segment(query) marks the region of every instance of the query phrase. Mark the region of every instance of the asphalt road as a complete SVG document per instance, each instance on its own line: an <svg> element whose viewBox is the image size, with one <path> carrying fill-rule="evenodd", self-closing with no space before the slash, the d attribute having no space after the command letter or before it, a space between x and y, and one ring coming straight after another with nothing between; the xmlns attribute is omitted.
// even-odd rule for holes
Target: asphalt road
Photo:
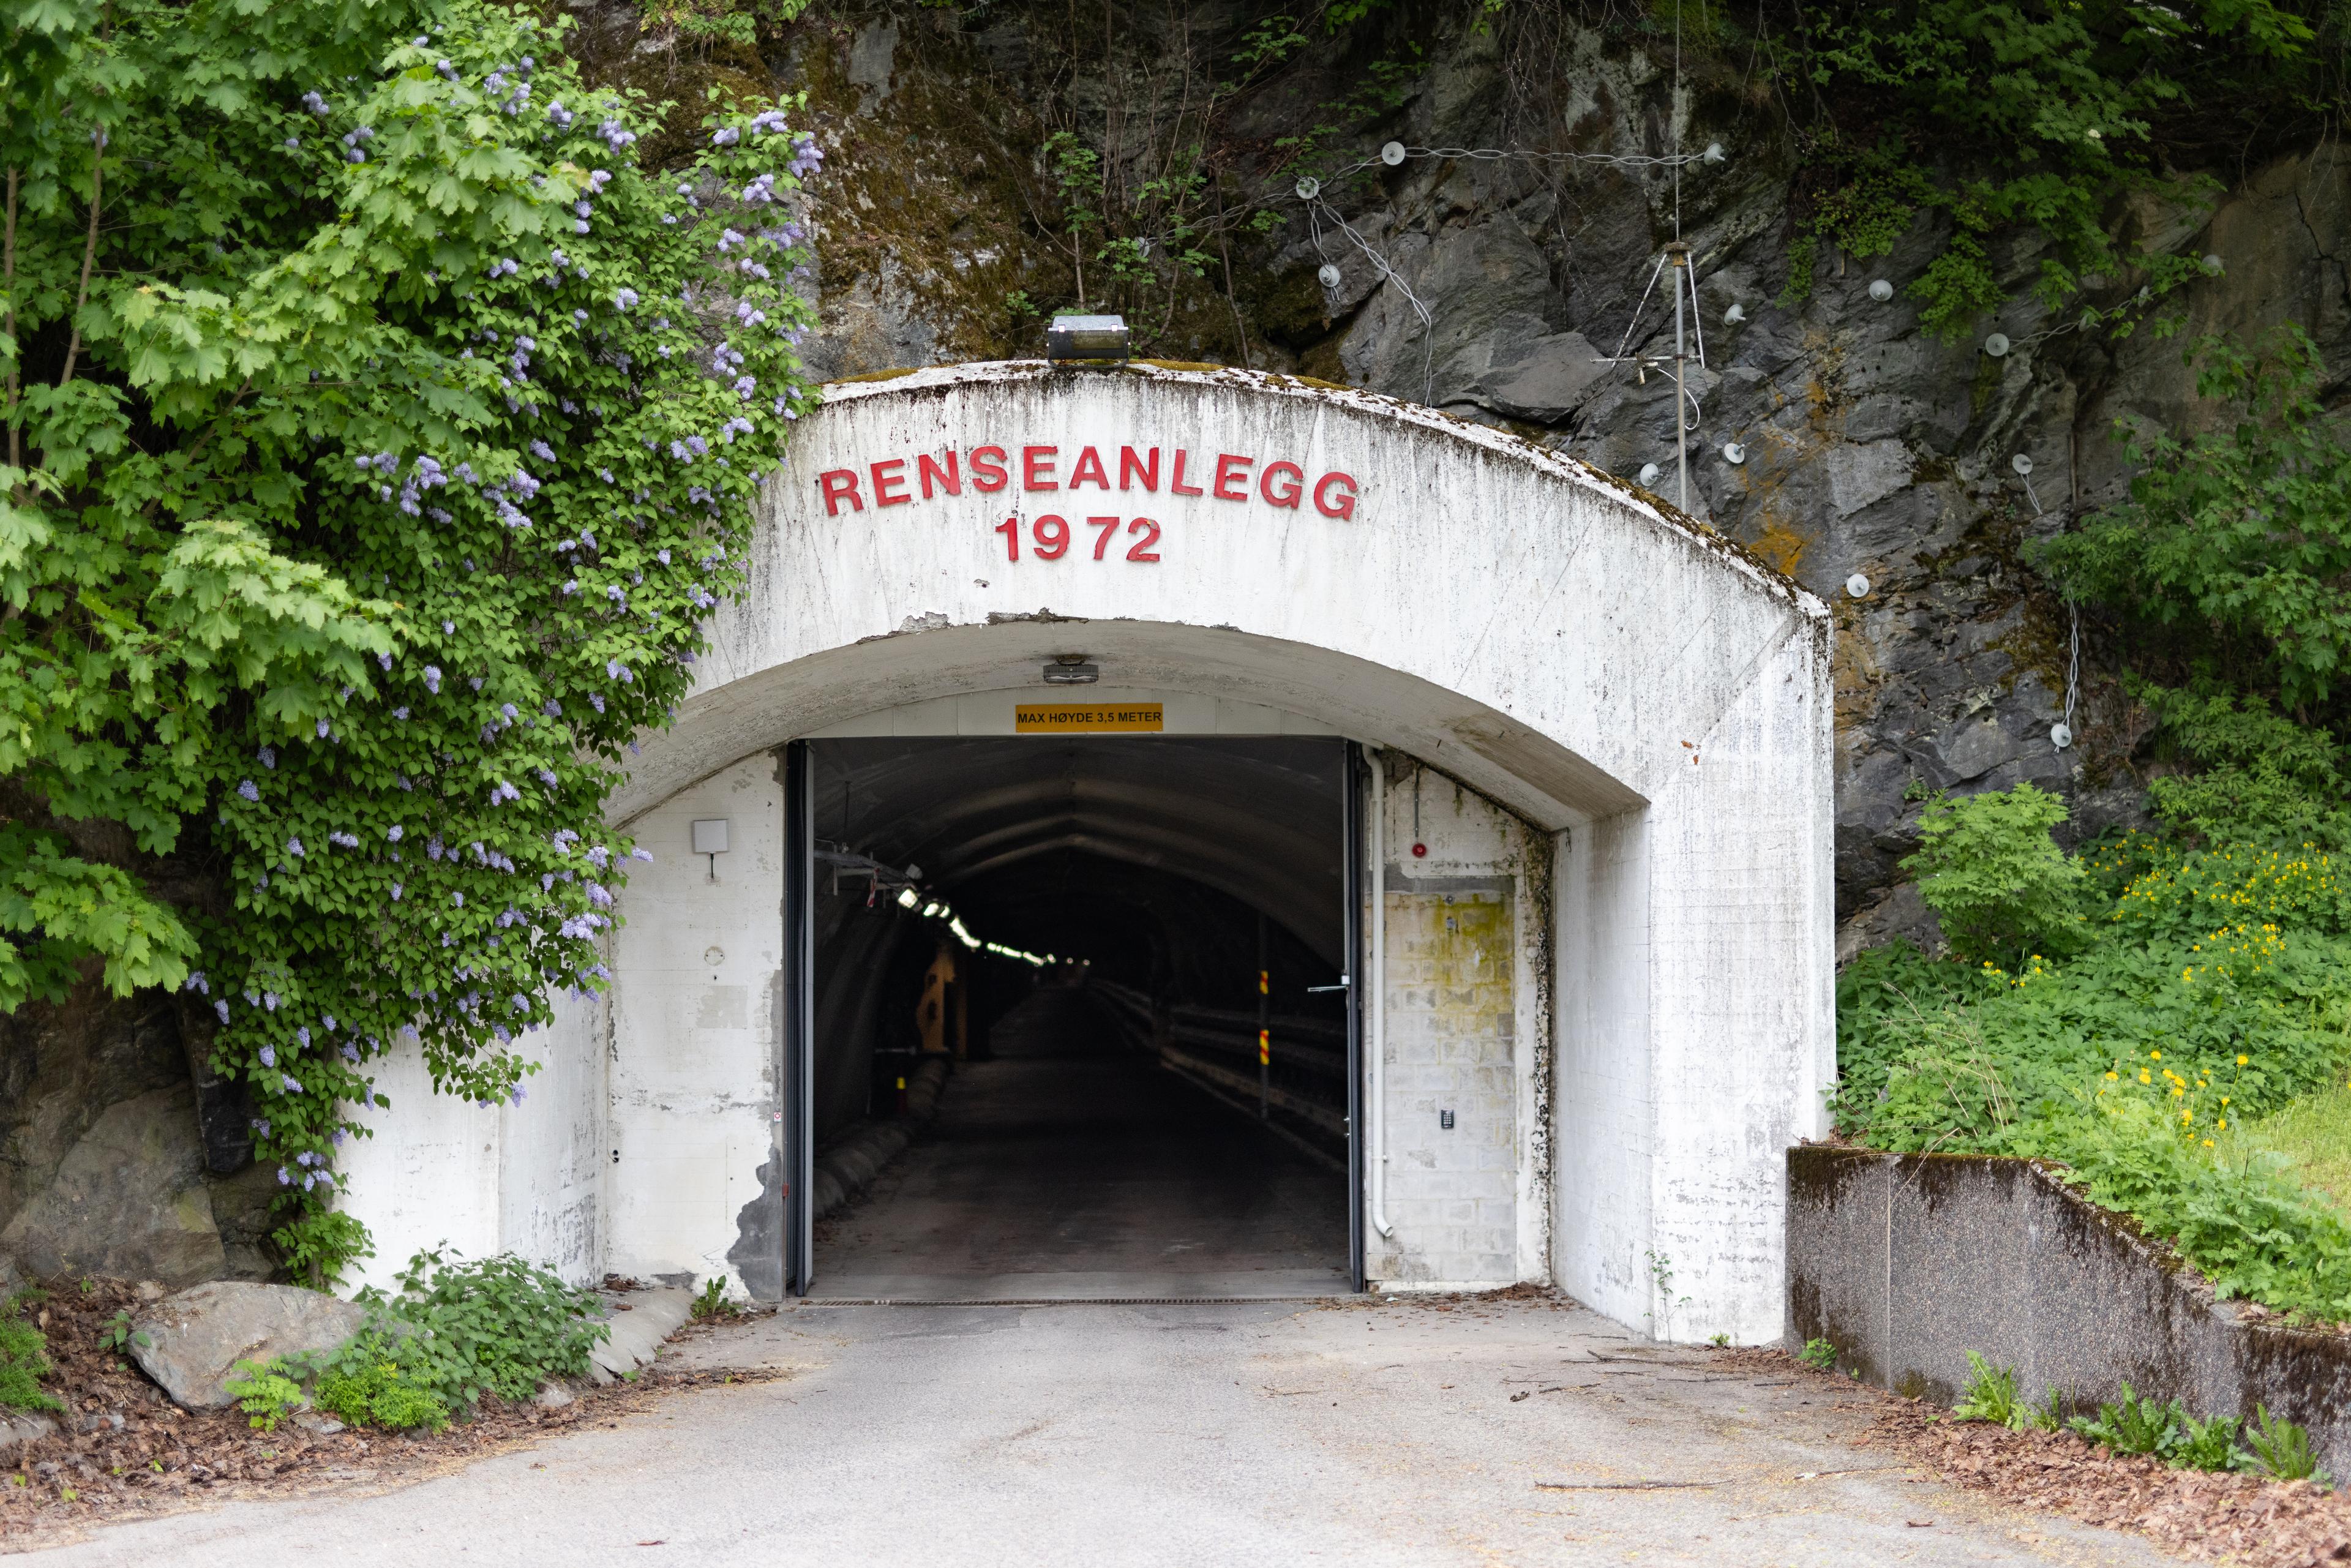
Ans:
<svg viewBox="0 0 2351 1568"><path fill-rule="evenodd" d="M251 1564L290 1558L349 1564L1102 1564L1374 1563L2067 1564L2071 1568L2174 1562L2140 1541L2016 1511L1922 1480L1876 1449L1851 1446L1870 1398L1822 1379L1761 1374L1705 1351L1656 1351L1591 1313L1539 1301L1437 1308L1406 1302L1199 1306L797 1307L675 1350L692 1364L788 1368L780 1381L680 1392L647 1411L395 1490L256 1500L113 1528L30 1559L45 1565Z"/></svg>

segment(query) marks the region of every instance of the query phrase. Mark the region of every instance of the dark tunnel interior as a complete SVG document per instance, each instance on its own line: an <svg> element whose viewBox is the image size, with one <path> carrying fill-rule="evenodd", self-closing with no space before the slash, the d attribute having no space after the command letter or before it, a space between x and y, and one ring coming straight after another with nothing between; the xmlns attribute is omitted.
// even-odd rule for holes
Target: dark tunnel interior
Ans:
<svg viewBox="0 0 2351 1568"><path fill-rule="evenodd" d="M904 1085L929 1057L945 1059L947 1083L909 1152L818 1232L818 1275L900 1291L983 1279L1166 1276L1244 1275L1280 1282L1344 1267L1345 1003L1337 985L1344 943L1343 742L1318 737L1123 737L837 739L810 744L816 894L815 1117L819 1150L909 1113ZM1260 1072L1258 1044L1261 953L1271 1061Z"/></svg>

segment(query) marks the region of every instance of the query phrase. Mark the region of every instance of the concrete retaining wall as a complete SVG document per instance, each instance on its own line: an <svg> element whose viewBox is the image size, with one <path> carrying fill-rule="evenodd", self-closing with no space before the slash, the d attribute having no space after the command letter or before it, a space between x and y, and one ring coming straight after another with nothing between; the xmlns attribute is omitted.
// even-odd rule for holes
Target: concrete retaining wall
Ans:
<svg viewBox="0 0 2351 1568"><path fill-rule="evenodd" d="M2081 1407L2115 1398L2126 1379L2143 1396L2180 1400L2194 1416L2253 1415L2256 1405L2304 1426L2333 1472L2351 1476L2351 1336L2297 1331L2242 1318L2166 1245L2145 1239L2129 1220L2087 1202L2036 1162L1963 1156L1897 1156L1835 1147L1799 1146L1788 1152L1788 1347L1823 1337L1836 1344L1840 1365L1878 1386L1949 1404L1967 1382L1970 1349L2018 1370L2020 1392L2036 1401L2060 1387Z"/></svg>

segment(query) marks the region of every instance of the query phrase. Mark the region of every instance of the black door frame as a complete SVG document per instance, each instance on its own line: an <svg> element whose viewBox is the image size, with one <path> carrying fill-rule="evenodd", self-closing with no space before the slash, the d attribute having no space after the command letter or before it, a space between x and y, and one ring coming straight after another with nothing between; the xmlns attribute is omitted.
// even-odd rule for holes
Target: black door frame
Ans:
<svg viewBox="0 0 2351 1568"><path fill-rule="evenodd" d="M814 1282L812 1205L813 1169L814 988L814 779L810 742L797 739L787 745L785 758L786 852L784 873L784 1010L779 1071L783 1134L777 1156L784 1161L784 1274L788 1295L807 1297Z"/></svg>
<svg viewBox="0 0 2351 1568"><path fill-rule="evenodd" d="M783 1164L783 1278L788 1296L809 1296L815 1281L812 1208L814 1134L814 757L810 740L789 741L784 755L786 845L782 918L785 954L779 1080L782 1129L775 1156ZM1343 987L1346 992L1347 1157L1349 1275L1353 1291L1365 1290L1364 1243L1365 1219L1363 1068L1365 975L1362 900L1365 885L1363 796L1368 777L1362 746L1343 741L1342 818Z"/></svg>
<svg viewBox="0 0 2351 1568"><path fill-rule="evenodd" d="M1344 743L1345 764L1343 787L1343 828L1344 933L1347 1034L1346 1044L1349 1273L1352 1290L1359 1293L1365 1290L1365 1183L1363 1114L1364 998L1378 977L1367 975L1362 902L1365 886L1364 797L1367 779L1362 746L1350 740Z"/></svg>

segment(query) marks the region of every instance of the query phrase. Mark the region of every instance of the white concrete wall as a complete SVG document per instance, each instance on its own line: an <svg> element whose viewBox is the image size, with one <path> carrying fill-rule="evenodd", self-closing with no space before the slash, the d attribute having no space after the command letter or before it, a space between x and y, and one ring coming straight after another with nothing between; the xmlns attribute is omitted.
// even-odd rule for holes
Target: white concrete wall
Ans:
<svg viewBox="0 0 2351 1568"><path fill-rule="evenodd" d="M553 1269L573 1285L599 1284L605 1271L603 1227L606 1168L609 1162L607 1054L610 1018L606 997L583 998L566 994L556 999L554 1022L525 1039L525 1049L541 1066L523 1085L524 1100L499 1111L499 1233L501 1248Z"/></svg>
<svg viewBox="0 0 2351 1568"><path fill-rule="evenodd" d="M1632 812L1561 833L1554 852L1557 924L1553 958L1557 976L1552 1077L1553 1271L1586 1305L1646 1332L1652 1308L1645 1252L1652 1249L1650 1191L1655 1165L1652 1040L1648 1016L1651 956L1646 813Z"/></svg>
<svg viewBox="0 0 2351 1568"><path fill-rule="evenodd" d="M620 905L626 921L611 938L616 984L610 1045L610 1118L608 1268L642 1280L726 1277L738 1296L746 1288L727 1256L740 1237L742 1210L761 1193L778 1116L784 841L782 790L774 757L764 753L725 769L627 824L655 859L635 869ZM718 858L715 883L707 858L690 853L690 822L710 817L728 820L730 849Z"/></svg>
<svg viewBox="0 0 2351 1568"><path fill-rule="evenodd" d="M370 1231L375 1255L347 1272L344 1284L349 1291L369 1285L393 1289L393 1277L419 1249L448 1245L469 1258L486 1258L501 1250L501 1111L433 1092L421 1047L413 1033L403 1033L370 1068L377 1092L390 1100L389 1109L369 1107L353 1118L371 1132L350 1141L338 1162L345 1189L338 1207L357 1216Z"/></svg>
<svg viewBox="0 0 2351 1568"><path fill-rule="evenodd" d="M509 1250L553 1270L572 1284L590 1284L602 1277L601 1146L604 1116L604 1000L559 996L552 1026L524 1036L515 1049L540 1068L523 1081L523 1100L491 1108L434 1092L419 1043L406 1032L370 1069L377 1091L392 1102L389 1110L369 1107L355 1117L371 1134L353 1139L340 1160L346 1192L338 1205L368 1225L376 1253L349 1276L346 1287L392 1286L393 1275L421 1249L446 1245L471 1259Z"/></svg>
<svg viewBox="0 0 2351 1568"><path fill-rule="evenodd" d="M1548 1279L1547 1129L1539 1101L1549 1024L1543 973L1549 944L1547 837L1457 782L1392 755L1384 805L1385 916L1383 1093L1386 1160L1384 1208L1393 1234L1367 1233L1366 1274L1379 1289L1481 1289ZM1441 1126L1446 1109L1455 1112L1454 1128Z"/></svg>

